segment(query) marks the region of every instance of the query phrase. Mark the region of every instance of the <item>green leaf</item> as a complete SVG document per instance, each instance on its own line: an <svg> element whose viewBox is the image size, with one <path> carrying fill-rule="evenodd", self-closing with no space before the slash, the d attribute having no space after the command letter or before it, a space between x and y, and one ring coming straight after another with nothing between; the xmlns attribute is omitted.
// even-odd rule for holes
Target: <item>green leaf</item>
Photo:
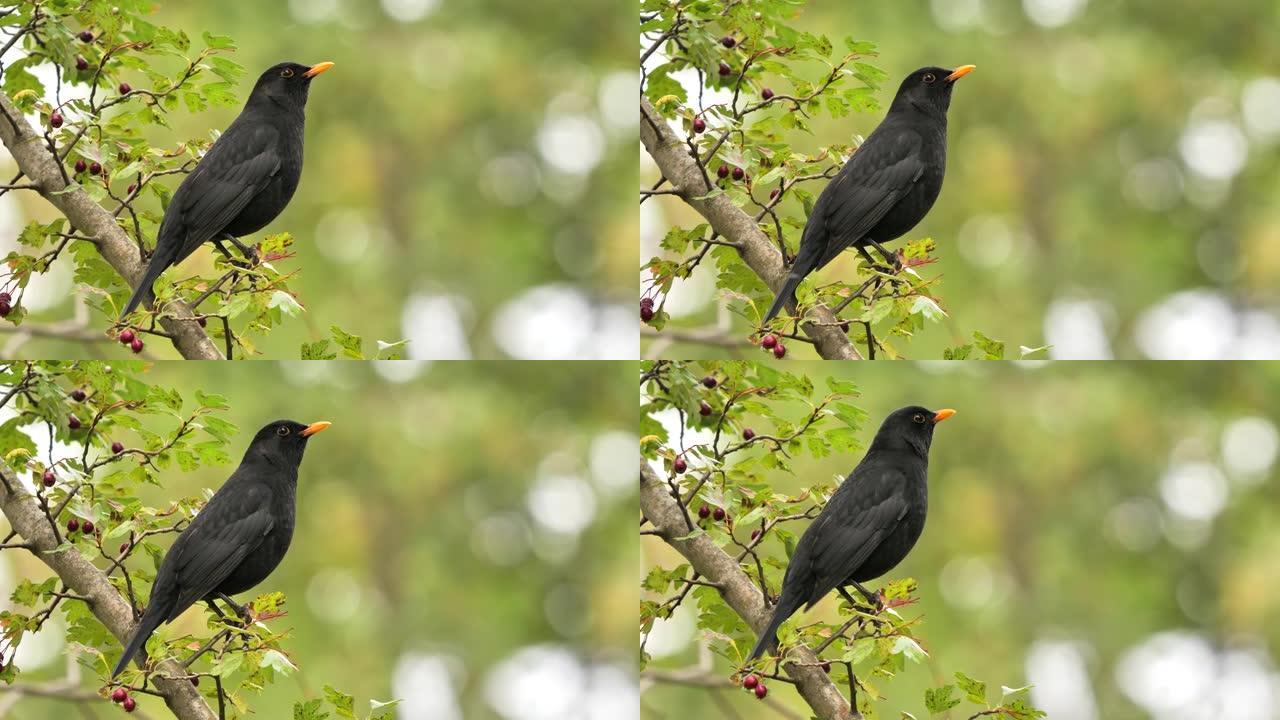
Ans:
<svg viewBox="0 0 1280 720"><path fill-rule="evenodd" d="M986 705L986 686L984 682L978 681L968 676L961 672L956 672L954 676L956 680L956 684L970 702L981 705Z"/></svg>
<svg viewBox="0 0 1280 720"><path fill-rule="evenodd" d="M329 360L334 359L338 356L330 350L330 341L326 340L309 343L304 343L301 347L300 357L304 360Z"/></svg>
<svg viewBox="0 0 1280 720"><path fill-rule="evenodd" d="M264 653L262 658L259 663L259 667L267 668L268 667L285 676L289 675L298 668L282 653L273 649L269 649Z"/></svg>
<svg viewBox="0 0 1280 720"><path fill-rule="evenodd" d="M326 684L323 689L326 700L333 706L335 711L339 717L352 719L356 718L354 711L354 697L339 691Z"/></svg>
<svg viewBox="0 0 1280 720"><path fill-rule="evenodd" d="M359 360L365 359L361 351L362 341L360 337L346 332L334 324L330 329L330 332L333 340L342 350L344 355L349 358Z"/></svg>
<svg viewBox="0 0 1280 720"><path fill-rule="evenodd" d="M958 698L951 697L956 688L952 685L946 685L940 688L933 688L926 690L925 697L925 701L926 707L931 714L938 714L944 712L957 705L962 701Z"/></svg>
<svg viewBox="0 0 1280 720"><path fill-rule="evenodd" d="M295 317L303 311L303 308L291 294L277 289L272 295L266 306L270 309L274 309L278 308L285 314L291 317Z"/></svg>
<svg viewBox="0 0 1280 720"><path fill-rule="evenodd" d="M206 31L202 33L202 38L206 46L212 49L236 49L236 46L232 38L226 36L216 35Z"/></svg>
<svg viewBox="0 0 1280 720"><path fill-rule="evenodd" d="M329 717L329 713L322 710L322 700L316 699L304 703L300 702L294 704L293 709L293 720L324 720Z"/></svg>

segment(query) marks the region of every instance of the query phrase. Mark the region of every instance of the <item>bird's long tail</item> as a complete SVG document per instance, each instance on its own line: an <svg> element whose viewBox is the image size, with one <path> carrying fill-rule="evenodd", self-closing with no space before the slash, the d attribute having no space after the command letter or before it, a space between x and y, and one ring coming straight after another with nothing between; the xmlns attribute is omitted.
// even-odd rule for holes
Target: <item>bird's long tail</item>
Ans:
<svg viewBox="0 0 1280 720"><path fill-rule="evenodd" d="M142 279L134 291L121 316L123 318L135 310L146 298L151 296L152 287L155 281L172 263L171 252L167 251L167 244L158 239L157 247L148 264Z"/></svg>
<svg viewBox="0 0 1280 720"><path fill-rule="evenodd" d="M751 662L776 646L776 634L779 627L804 603L802 598L793 593L788 593L785 588L775 608L767 628L760 636L746 662Z"/></svg>
<svg viewBox="0 0 1280 720"><path fill-rule="evenodd" d="M814 270L818 259L818 253L812 252L802 242L801 251L793 263L787 279L761 324L766 324L778 314L786 303L794 300L794 294L795 290L803 279Z"/></svg>
<svg viewBox="0 0 1280 720"><path fill-rule="evenodd" d="M152 603L143 614L133 635L126 646L124 651L112 674L113 679L122 671L133 657L143 646L158 626L164 622L168 614L160 604Z"/></svg>

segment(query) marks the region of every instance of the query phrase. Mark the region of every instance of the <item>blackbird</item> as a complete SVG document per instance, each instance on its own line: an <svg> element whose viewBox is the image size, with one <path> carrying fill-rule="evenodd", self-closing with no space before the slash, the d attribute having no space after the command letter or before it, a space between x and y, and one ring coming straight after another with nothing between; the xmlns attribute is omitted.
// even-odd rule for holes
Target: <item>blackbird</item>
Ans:
<svg viewBox="0 0 1280 720"><path fill-rule="evenodd" d="M159 625L172 620L203 598L217 615L222 616L213 598L220 598L243 616L247 613L228 596L251 589L266 578L281 561L290 544L295 522L295 495L298 471L309 437L329 427L330 422L318 422L308 425L281 419L265 426L255 435L238 468L181 533L164 558L154 580L148 605L111 676L117 676Z"/></svg>
<svg viewBox="0 0 1280 720"><path fill-rule="evenodd" d="M165 212L157 236L156 244L143 278L120 316L127 316L148 296L156 279L166 269L181 262L208 240L229 256L221 240L230 240L248 257L252 253L237 238L256 232L276 218L286 207L298 185L303 162L304 108L312 79L334 65L331 61L309 66L288 62L272 66L259 77L240 115L232 123L179 185Z"/></svg>
<svg viewBox="0 0 1280 720"><path fill-rule="evenodd" d="M776 631L803 604L807 610L836 588L852 603L844 585L853 585L874 605L878 601L861 583L884 575L905 558L923 530L927 508L927 476L928 456L935 425L956 413L951 408L933 412L917 405L895 410L883 422L862 461L843 482L797 544L784 577L781 593L766 631L760 637L748 660L754 660L776 644Z"/></svg>
<svg viewBox="0 0 1280 720"><path fill-rule="evenodd" d="M955 81L974 70L974 65L964 65L953 71L936 67L925 67L910 74L901 84L884 120L861 145L817 199L802 234L799 251L785 283L763 321L769 322L785 304L794 300L794 290L808 274L825 266L847 247L854 246L869 263L875 264L865 247L871 244L895 267L898 259L882 245L903 235L924 218L936 199L943 183L946 160L946 119Z"/></svg>

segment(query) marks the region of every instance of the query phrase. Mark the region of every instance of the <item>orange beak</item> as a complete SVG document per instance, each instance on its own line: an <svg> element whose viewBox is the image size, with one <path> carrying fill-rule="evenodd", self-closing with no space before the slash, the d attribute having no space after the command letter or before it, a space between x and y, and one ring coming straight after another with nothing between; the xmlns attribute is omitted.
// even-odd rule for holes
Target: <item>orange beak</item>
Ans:
<svg viewBox="0 0 1280 720"><path fill-rule="evenodd" d="M330 426L332 422L324 421L320 421L311 424L299 433L303 437L308 437L324 430Z"/></svg>
<svg viewBox="0 0 1280 720"><path fill-rule="evenodd" d="M303 77L311 78L324 72L333 67L335 63L327 61L316 64L303 73Z"/></svg>
<svg viewBox="0 0 1280 720"><path fill-rule="evenodd" d="M935 415L933 421L936 424L945 420L956 414L956 410L948 408L938 411Z"/></svg>
<svg viewBox="0 0 1280 720"><path fill-rule="evenodd" d="M944 78L947 82L953 82L968 74L977 68L975 65L963 65L954 70L952 73Z"/></svg>

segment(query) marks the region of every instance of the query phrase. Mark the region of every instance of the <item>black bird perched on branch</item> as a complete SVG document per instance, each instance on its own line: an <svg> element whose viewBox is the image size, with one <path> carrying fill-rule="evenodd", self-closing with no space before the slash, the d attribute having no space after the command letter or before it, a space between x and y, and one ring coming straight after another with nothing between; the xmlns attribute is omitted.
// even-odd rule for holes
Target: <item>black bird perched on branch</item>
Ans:
<svg viewBox="0 0 1280 720"><path fill-rule="evenodd" d="M841 485L798 542L784 576L781 593L766 631L762 633L747 662L754 660L776 644L776 633L781 624L802 606L810 608L835 588L853 603L844 586L853 584L873 605L877 600L861 583L886 574L905 558L923 531L927 508L927 476L928 456L935 425L956 413L951 408L935 412L916 405L894 411L884 420L862 461Z"/></svg>
<svg viewBox="0 0 1280 720"><path fill-rule="evenodd" d="M267 424L256 434L237 469L179 536L161 562L146 609L111 676L117 676L160 624L171 621L202 598L221 616L213 600L219 597L243 615L245 611L228 597L256 586L278 566L289 546L295 523L295 494L299 468L309 437L329 427L329 421L306 425L285 419Z"/></svg>
<svg viewBox="0 0 1280 720"><path fill-rule="evenodd" d="M966 65L953 70L927 66L912 73L902 82L884 120L866 139L820 195L813 208L803 232L799 251L784 285L761 324L768 323L786 303L794 301L794 290L808 274L825 266L847 247L854 246L871 264L875 264L865 247L874 246L893 267L898 261L882 245L903 235L923 219L940 193L945 173L947 114L955 81L972 71L976 66Z"/></svg>
<svg viewBox="0 0 1280 720"><path fill-rule="evenodd" d="M335 64L327 61L309 67L288 61L272 66L259 77L240 115L229 126L177 188L167 208L158 232L155 248L142 279L120 317L128 315L144 300L163 271L187 258L203 243L212 240L224 254L228 254L221 241L230 240L248 257L253 252L237 239L260 230L277 217L287 206L299 183L303 160L304 108L312 79Z"/></svg>

